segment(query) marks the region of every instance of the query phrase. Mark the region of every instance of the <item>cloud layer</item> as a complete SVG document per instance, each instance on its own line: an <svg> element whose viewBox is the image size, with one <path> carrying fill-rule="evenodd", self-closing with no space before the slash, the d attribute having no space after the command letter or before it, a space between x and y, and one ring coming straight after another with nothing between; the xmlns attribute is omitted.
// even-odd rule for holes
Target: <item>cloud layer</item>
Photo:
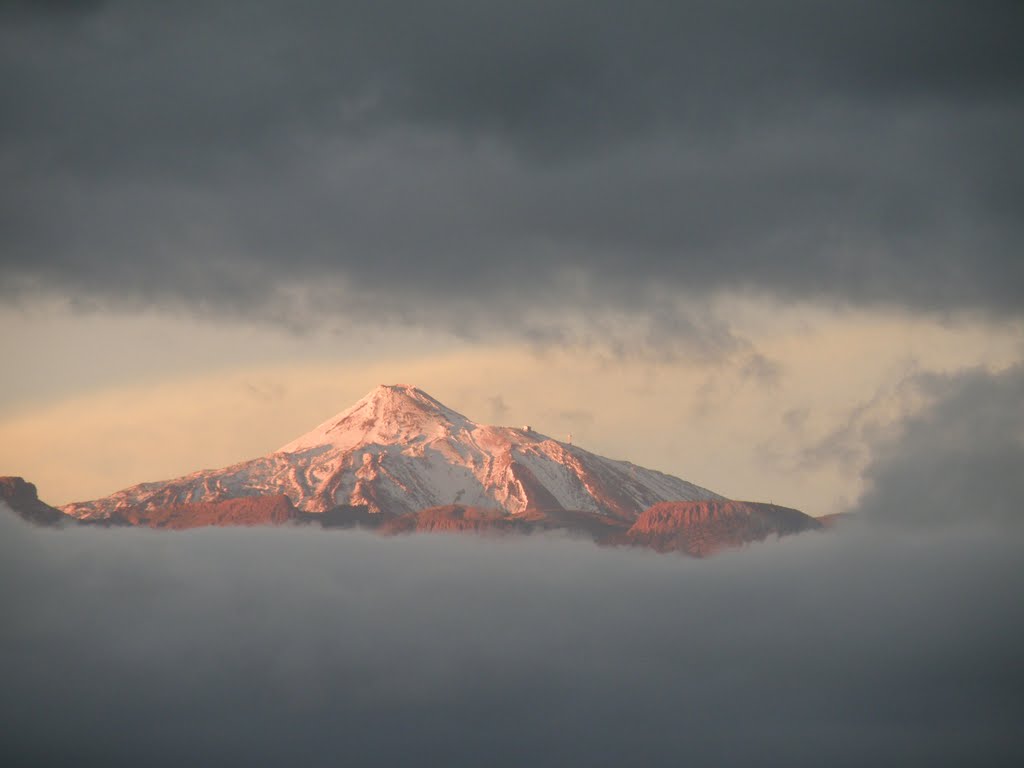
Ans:
<svg viewBox="0 0 1024 768"><path fill-rule="evenodd" d="M704 562L592 549L590 545L558 540L488 541L431 537L381 541L358 534L222 530L176 535L131 531L43 532L26 530L5 519L2 600L8 628L0 642L4 680L0 709L9 728L1 751L10 762L41 764L175 764L200 754L231 764L337 764L340 755L353 764L522 765L678 764L680 759L727 765L861 765L873 759L907 765L1010 764L1024 756L1018 731L1020 677L1015 661L1021 636L1019 537L899 538L812 535Z"/></svg>
<svg viewBox="0 0 1024 768"><path fill-rule="evenodd" d="M214 11L197 3L160 9L108 1L89 6L20 4L0 17L6 70L2 95L13 108L0 135L3 291L11 298L42 290L122 305L155 302L297 322L298 315L339 314L364 320L537 333L565 332L564 323L544 317L554 306L593 319L614 310L643 317L662 333L715 337L679 304L719 291L758 290L777 296L1019 315L1024 281L1019 254L1024 171L1017 145L1024 122L1024 64L1018 43L1024 12L1014 3L860 3L845 9L792 1L754 9L745 4L563 3L247 3Z"/></svg>

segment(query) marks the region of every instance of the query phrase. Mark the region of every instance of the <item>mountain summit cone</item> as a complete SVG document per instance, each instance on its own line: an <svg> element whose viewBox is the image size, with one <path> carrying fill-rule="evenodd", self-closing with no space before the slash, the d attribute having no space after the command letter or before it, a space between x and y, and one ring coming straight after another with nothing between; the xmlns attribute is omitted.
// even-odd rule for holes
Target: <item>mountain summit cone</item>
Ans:
<svg viewBox="0 0 1024 768"><path fill-rule="evenodd" d="M278 452L293 453L323 446L346 449L362 444L377 443L388 444L424 438L435 438L470 429L475 425L463 415L449 408L423 391L412 385L399 384L395 385L379 385L356 403L304 435L281 447Z"/></svg>

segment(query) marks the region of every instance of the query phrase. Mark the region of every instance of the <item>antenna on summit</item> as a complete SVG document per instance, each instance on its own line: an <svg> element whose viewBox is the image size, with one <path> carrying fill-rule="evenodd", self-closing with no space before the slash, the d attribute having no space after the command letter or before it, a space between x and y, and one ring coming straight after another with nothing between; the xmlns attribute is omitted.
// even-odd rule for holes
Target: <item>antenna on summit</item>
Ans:
<svg viewBox="0 0 1024 768"><path fill-rule="evenodd" d="M567 436L567 444L572 445L572 434L570 431Z"/></svg>

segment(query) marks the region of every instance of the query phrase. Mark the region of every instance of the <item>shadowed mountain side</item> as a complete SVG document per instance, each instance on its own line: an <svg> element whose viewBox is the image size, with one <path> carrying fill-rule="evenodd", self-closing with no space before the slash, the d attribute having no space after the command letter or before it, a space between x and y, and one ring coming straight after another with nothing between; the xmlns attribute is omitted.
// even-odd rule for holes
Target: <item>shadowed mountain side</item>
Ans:
<svg viewBox="0 0 1024 768"><path fill-rule="evenodd" d="M832 521L820 521L794 509L768 504L732 501L667 502L654 505L642 513L633 524L596 512L560 509L532 509L515 515L502 509L459 505L441 505L399 515L372 511L365 506L341 505L325 512L310 513L297 509L289 497L280 493L169 505L157 508L143 505L118 509L107 518L79 522L38 500L35 486L17 477L0 478L0 495L22 518L41 525L58 525L64 521L103 526L134 526L173 530L207 527L312 524L327 529L364 528L386 535L421 533L530 534L535 532L560 531L606 546L637 546L663 552L676 552L699 557L766 538L831 527Z"/></svg>
<svg viewBox="0 0 1024 768"><path fill-rule="evenodd" d="M458 505L446 505L405 514L394 518L384 523L379 529L383 534L398 534L420 532L527 532L532 529L531 522L521 517L511 515L500 509L488 508L466 507Z"/></svg>
<svg viewBox="0 0 1024 768"><path fill-rule="evenodd" d="M724 548L737 547L749 542L762 540L773 534L778 536L823 528L817 520L797 510L766 503L731 501L704 501L700 502L669 502L653 505L640 516L626 534L629 542L662 551L677 551L699 557L712 554Z"/></svg>
<svg viewBox="0 0 1024 768"><path fill-rule="evenodd" d="M347 505L341 505L323 512L310 513L297 510L296 520L301 523L316 524L323 528L330 529L350 529L354 528L375 529L392 519L393 515L386 512L372 512L367 506Z"/></svg>
<svg viewBox="0 0 1024 768"><path fill-rule="evenodd" d="M1 476L0 481L0 501L6 502L14 512L26 521L39 525L55 525L68 522L78 522L73 518L69 517L59 510L44 503L38 498L36 486L20 477L16 476Z"/></svg>
<svg viewBox="0 0 1024 768"><path fill-rule="evenodd" d="M604 544L625 543L624 535L628 527L628 523L594 513L561 509L543 510L532 510L522 514L512 515L500 509L467 507L459 505L445 505L399 516L385 522L380 527L380 532L389 535L419 532L470 532L527 533L547 531L564 531Z"/></svg>

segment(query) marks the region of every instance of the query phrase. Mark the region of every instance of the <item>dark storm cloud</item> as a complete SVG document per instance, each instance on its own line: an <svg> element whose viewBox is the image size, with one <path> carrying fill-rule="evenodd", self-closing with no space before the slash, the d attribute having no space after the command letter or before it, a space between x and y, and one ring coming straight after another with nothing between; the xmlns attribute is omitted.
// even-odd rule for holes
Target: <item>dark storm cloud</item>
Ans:
<svg viewBox="0 0 1024 768"><path fill-rule="evenodd" d="M0 130L0 227L3 292L10 298L42 289L100 302L168 303L294 322L299 309L387 321L515 329L564 342L565 330L548 322L552 306L581 312L594 323L603 311L627 311L651 323L651 344L670 334L729 344L673 302L723 289L756 289L782 296L1015 313L1024 305L1021 239L1024 163L1018 140L1024 126L1024 12L1018 3L696 4L632 3L249 3L227 6L109 2L74 13L20 11L2 16L3 99L8 106Z"/></svg>

